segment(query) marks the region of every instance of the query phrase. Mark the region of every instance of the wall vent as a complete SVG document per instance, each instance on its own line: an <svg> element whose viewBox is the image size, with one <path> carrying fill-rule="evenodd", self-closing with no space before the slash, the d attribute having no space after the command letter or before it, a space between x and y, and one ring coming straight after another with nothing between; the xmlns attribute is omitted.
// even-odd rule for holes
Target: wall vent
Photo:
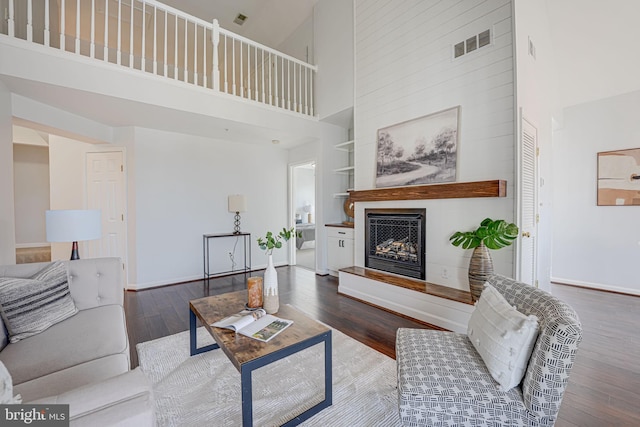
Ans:
<svg viewBox="0 0 640 427"><path fill-rule="evenodd" d="M489 29L480 33L469 38L454 45L453 53L455 59L483 47L491 44L491 33Z"/></svg>
<svg viewBox="0 0 640 427"><path fill-rule="evenodd" d="M245 21L247 18L248 17L244 15L239 13L233 22L238 25L243 25Z"/></svg>

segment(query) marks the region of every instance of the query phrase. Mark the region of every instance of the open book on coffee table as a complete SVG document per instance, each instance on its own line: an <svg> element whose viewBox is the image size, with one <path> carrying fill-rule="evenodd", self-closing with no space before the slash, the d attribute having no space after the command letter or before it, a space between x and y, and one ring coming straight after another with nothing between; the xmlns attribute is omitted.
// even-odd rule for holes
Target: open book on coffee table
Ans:
<svg viewBox="0 0 640 427"><path fill-rule="evenodd" d="M264 309L258 309L253 311L245 310L214 323L210 326L229 329L243 335L260 341L267 342L277 335L294 322L292 320L282 319L266 313Z"/></svg>

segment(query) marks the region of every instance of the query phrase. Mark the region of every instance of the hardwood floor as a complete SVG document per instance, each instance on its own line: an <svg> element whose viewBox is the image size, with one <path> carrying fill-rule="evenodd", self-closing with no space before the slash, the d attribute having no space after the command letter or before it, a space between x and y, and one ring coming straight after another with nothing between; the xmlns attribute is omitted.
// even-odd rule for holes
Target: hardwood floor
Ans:
<svg viewBox="0 0 640 427"><path fill-rule="evenodd" d="M640 426L640 334L637 329L640 324L640 298L561 285L553 285L552 292L577 310L583 325L584 335L570 379L556 426ZM304 310L312 317L325 323L378 351L395 359L395 334L398 327L425 328L423 324L401 317L337 294L337 279L330 276L317 276L312 271L295 267L278 267L280 304L288 303ZM209 285L199 281L134 292L125 292L125 304L131 348L132 368L138 365L135 344L187 330L189 324L188 301L205 296L245 289L244 275L235 275L210 280Z"/></svg>

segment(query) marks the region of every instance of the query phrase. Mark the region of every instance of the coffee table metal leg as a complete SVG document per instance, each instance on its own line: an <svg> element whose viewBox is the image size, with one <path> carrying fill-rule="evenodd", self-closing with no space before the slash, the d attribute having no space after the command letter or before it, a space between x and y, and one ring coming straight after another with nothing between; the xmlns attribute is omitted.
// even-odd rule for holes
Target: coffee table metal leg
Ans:
<svg viewBox="0 0 640 427"><path fill-rule="evenodd" d="M250 427L253 425L252 402L252 373L253 369L241 369L241 388L242 410L242 427Z"/></svg>
<svg viewBox="0 0 640 427"><path fill-rule="evenodd" d="M193 311L189 309L190 313L190 355L192 356L219 348L219 345L215 343L210 345L199 348L197 346L197 319Z"/></svg>

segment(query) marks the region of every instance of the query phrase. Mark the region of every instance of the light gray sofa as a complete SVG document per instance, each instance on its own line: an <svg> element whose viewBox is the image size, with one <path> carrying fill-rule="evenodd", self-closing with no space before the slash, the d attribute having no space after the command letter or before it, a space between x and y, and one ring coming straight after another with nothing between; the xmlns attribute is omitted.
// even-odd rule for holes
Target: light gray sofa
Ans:
<svg viewBox="0 0 640 427"><path fill-rule="evenodd" d="M467 426L490 425L531 426L551 426L555 423L582 334L581 324L576 312L568 305L547 292L503 276L493 274L488 281L517 311L527 316L535 315L539 322L539 332L522 383L507 391L501 391L479 354L466 334L420 329L399 328L397 333L396 344L396 355L398 374L398 392L400 416L404 426Z"/></svg>
<svg viewBox="0 0 640 427"><path fill-rule="evenodd" d="M10 344L3 321L0 339L0 358L13 378L14 393L19 393L25 403L70 403L70 417L73 425L153 425L155 418L150 384L144 374L138 369L130 371L129 345L123 304L124 294L122 264L117 257L66 261L70 294L78 310L76 314L52 326L40 333ZM0 266L0 277L28 278L45 267L48 263L27 264Z"/></svg>

